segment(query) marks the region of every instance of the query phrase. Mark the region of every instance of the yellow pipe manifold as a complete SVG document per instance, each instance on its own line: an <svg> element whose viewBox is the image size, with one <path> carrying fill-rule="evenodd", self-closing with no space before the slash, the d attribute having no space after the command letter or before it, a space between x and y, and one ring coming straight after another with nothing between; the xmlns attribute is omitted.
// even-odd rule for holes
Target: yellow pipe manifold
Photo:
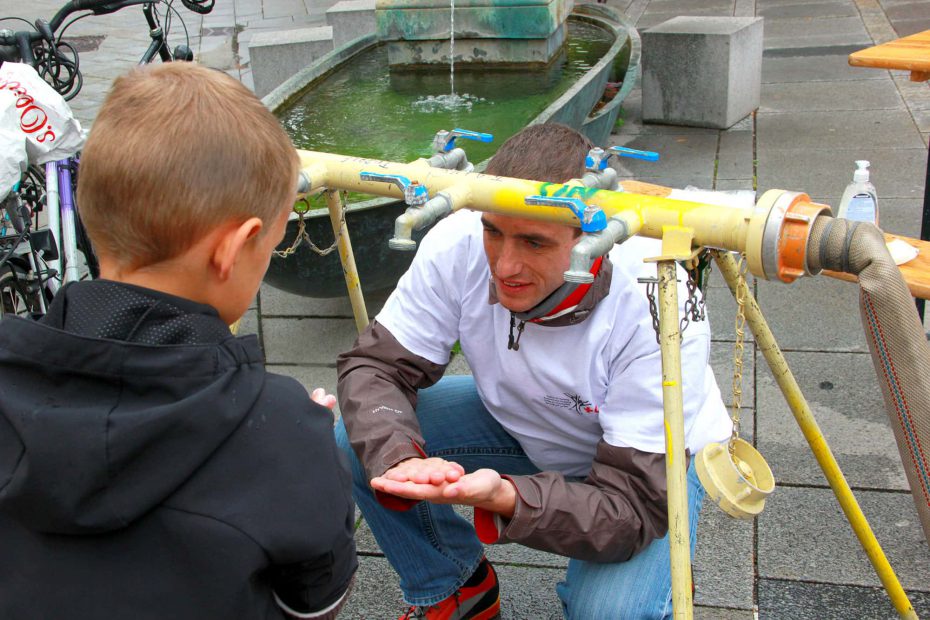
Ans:
<svg viewBox="0 0 930 620"><path fill-rule="evenodd" d="M582 199L587 205L600 208L608 218L623 220L629 233L662 239L671 228L680 233L667 258L686 259L691 247L703 246L745 252L752 272L755 276L790 281L806 272L806 245L812 222L819 213L829 213L829 207L811 203L807 195L776 190L765 193L756 208L742 209L641 194L584 187L574 183L558 184L433 168L422 159L407 164L310 151L298 151L310 191L326 187L403 199L402 191L392 183L360 180L362 171L403 176L427 188L431 197L442 190L459 199L452 209L467 208L578 226L578 219L568 208L525 205L525 197L535 195Z"/></svg>

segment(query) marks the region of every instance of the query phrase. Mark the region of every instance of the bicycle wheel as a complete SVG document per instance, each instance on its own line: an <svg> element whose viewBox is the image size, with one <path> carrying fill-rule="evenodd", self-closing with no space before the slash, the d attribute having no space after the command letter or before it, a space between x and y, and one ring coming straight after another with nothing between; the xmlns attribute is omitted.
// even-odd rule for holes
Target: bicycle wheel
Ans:
<svg viewBox="0 0 930 620"><path fill-rule="evenodd" d="M16 316L27 317L34 313L40 312L41 307L37 292L29 292L25 284L19 280L16 274L9 265L4 265L0 270L0 319L6 316Z"/></svg>

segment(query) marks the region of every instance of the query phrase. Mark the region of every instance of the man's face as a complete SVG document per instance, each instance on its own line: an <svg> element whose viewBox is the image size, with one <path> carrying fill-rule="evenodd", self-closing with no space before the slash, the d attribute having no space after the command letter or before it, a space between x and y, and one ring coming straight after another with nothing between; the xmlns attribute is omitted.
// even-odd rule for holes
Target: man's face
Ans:
<svg viewBox="0 0 930 620"><path fill-rule="evenodd" d="M576 230L570 226L496 214L484 213L482 217L484 246L499 300L502 306L513 312L525 312L535 306L558 288L563 282L563 274L569 266L571 249L577 240Z"/></svg>

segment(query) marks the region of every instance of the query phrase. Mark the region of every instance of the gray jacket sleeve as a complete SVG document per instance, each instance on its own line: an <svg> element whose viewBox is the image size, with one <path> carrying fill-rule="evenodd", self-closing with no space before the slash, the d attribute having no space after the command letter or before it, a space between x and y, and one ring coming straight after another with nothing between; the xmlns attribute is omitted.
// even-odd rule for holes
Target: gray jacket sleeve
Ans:
<svg viewBox="0 0 930 620"><path fill-rule="evenodd" d="M529 476L505 476L516 486L518 497L514 516L506 521L478 508L475 512L476 525L483 542L513 542L574 558L604 562L625 561L667 531L667 497L664 455L613 446L601 441L598 445L590 473L584 481L570 481L557 472L544 472ZM374 322L359 337L353 349L339 356L337 363L340 407L353 448L366 469L369 479L381 474L402 459L426 455L426 446L415 417L416 389L430 386L441 378L444 368L408 351L380 324ZM413 505L400 502L395 507Z"/></svg>
<svg viewBox="0 0 930 620"><path fill-rule="evenodd" d="M380 475L397 463L408 458L424 456L424 443L416 417L417 390L431 386L442 377L445 366L436 364L414 354L401 345L385 327L375 321L359 336L353 348L339 355L337 362L338 383L337 388L340 408L353 449L366 470L369 479Z"/></svg>

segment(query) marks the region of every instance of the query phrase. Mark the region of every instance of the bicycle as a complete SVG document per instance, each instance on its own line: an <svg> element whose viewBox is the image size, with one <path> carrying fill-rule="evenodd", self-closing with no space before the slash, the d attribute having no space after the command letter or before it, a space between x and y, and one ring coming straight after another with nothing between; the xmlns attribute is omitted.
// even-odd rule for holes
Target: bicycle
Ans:
<svg viewBox="0 0 930 620"><path fill-rule="evenodd" d="M8 314L37 317L45 313L50 302L61 286L69 282L99 275L98 267L90 244L75 208L75 193L80 157L72 156L65 159L30 165L20 182L0 201L0 318ZM33 67L41 78L67 101L77 95L83 84L78 51L63 38L68 28L78 20L93 15L107 15L131 6L140 6L150 30L151 42L138 63L142 65L152 62L158 57L164 62L193 60L187 28L172 0L70 0L48 21L36 19L31 30L18 31L0 30L0 62L22 62ZM168 39L173 15L181 22L187 42L169 50ZM180 0L184 7L198 14L208 14L212 9L216 0ZM35 126L41 118L37 114L31 125L20 127L25 131L35 133L43 128ZM44 212L47 218L45 225L40 225L39 215ZM9 17L0 21L15 20L29 22L21 18ZM162 16L158 12L159 5L166 7ZM80 13L66 23L67 18Z"/></svg>

